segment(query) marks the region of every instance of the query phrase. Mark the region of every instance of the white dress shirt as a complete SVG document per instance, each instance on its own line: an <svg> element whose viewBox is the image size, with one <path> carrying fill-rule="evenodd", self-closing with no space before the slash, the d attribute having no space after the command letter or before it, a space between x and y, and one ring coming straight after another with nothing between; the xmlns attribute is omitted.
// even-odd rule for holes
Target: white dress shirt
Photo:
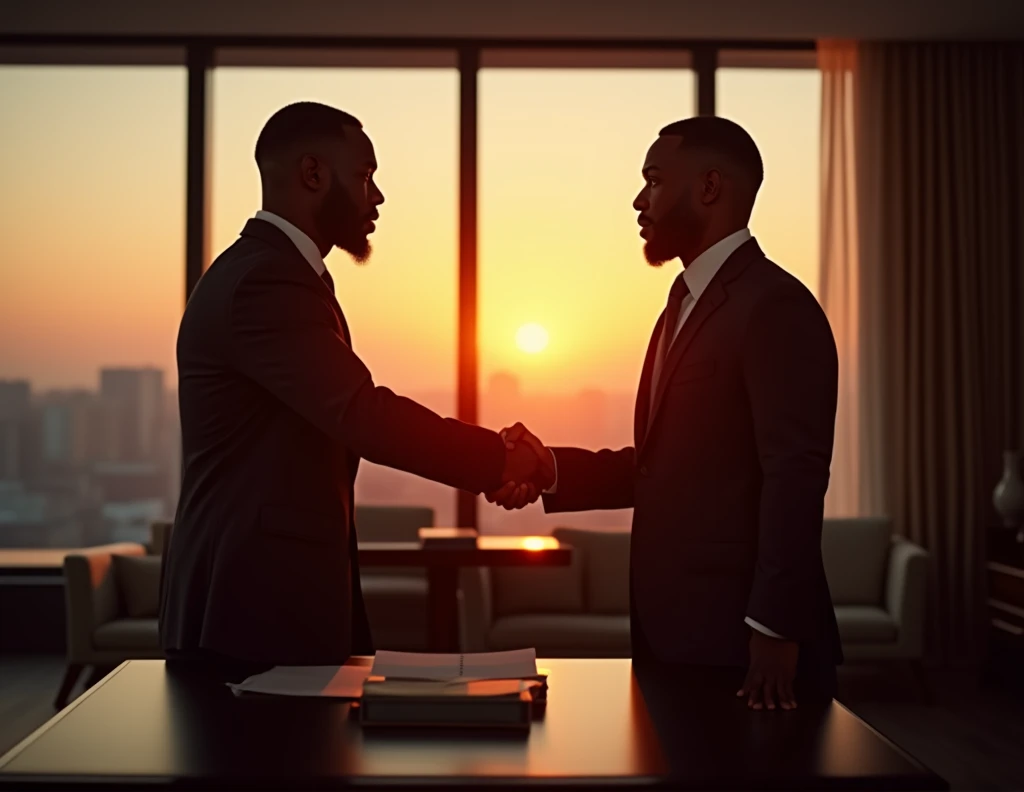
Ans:
<svg viewBox="0 0 1024 792"><path fill-rule="evenodd" d="M317 274L321 278L326 269L325 264L317 246L310 237L293 224L276 214L262 209L255 213L255 218L272 224L282 231L290 240L307 261Z"/></svg>
<svg viewBox="0 0 1024 792"><path fill-rule="evenodd" d="M671 329L673 342L675 340L697 302L726 261L739 247L752 237L748 228L744 228L723 238L703 252L684 270L683 274L689 293L684 296L676 326ZM783 637L748 616L744 621L751 627L774 638ZM547 492L553 494L557 492L557 456L552 452L555 469L555 482ZM652 379L652 385L657 382L662 372L656 370Z"/></svg>

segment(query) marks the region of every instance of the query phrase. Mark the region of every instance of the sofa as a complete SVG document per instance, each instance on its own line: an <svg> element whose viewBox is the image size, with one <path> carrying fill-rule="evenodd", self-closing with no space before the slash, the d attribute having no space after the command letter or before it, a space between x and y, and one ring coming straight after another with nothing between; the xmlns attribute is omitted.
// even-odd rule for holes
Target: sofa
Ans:
<svg viewBox="0 0 1024 792"><path fill-rule="evenodd" d="M86 681L86 688L125 659L161 658L157 623L161 556L147 555L144 544L122 543L83 549L66 555L64 561L67 643L67 668L54 704L59 710L65 706L76 683L85 669L91 666L91 672Z"/></svg>
<svg viewBox="0 0 1024 792"><path fill-rule="evenodd" d="M625 531L594 531L570 528L556 528L551 536L573 547L573 559L569 567L467 568L460 572L460 629L463 651L494 651L535 646L540 657L628 657L630 653L629 620L629 565L630 533Z"/></svg>
<svg viewBox="0 0 1024 792"><path fill-rule="evenodd" d="M567 568L463 569L460 581L460 625L464 651L492 651L533 646L541 656L584 657L629 656L629 532L557 528L552 535L575 548L573 564ZM823 527L822 548L824 563L846 658L850 661L909 661L919 675L924 643L927 555L923 549L894 534L890 520L883 518L827 519Z"/></svg>

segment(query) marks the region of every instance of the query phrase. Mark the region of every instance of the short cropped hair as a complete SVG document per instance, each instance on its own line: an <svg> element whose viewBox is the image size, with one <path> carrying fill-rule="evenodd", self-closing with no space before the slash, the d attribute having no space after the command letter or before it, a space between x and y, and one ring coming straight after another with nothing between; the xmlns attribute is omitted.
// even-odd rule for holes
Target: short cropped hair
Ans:
<svg viewBox="0 0 1024 792"><path fill-rule="evenodd" d="M336 108L316 102L304 101L288 105L275 112L266 122L258 138L255 149L255 159L259 165L283 153L296 144L303 141L336 135L344 138L346 125L362 128L361 122L353 116Z"/></svg>
<svg viewBox="0 0 1024 792"><path fill-rule="evenodd" d="M702 148L723 156L737 166L740 174L748 183L755 195L763 180L763 163L758 148L749 134L739 125L727 119L715 116L698 116L671 123L660 130L660 136L682 136L682 148Z"/></svg>

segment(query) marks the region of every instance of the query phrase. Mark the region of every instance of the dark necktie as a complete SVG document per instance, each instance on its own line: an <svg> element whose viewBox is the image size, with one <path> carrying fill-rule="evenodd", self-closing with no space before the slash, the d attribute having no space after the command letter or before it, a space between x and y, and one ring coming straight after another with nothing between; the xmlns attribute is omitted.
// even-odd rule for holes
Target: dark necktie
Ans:
<svg viewBox="0 0 1024 792"><path fill-rule="evenodd" d="M335 288L333 279L328 270L325 269L321 276L322 280L326 283L332 294L335 294Z"/></svg>
<svg viewBox="0 0 1024 792"><path fill-rule="evenodd" d="M650 396L652 406L667 355L675 336L678 323L685 297L690 294L689 289L681 272L675 280L670 290L654 365Z"/></svg>
<svg viewBox="0 0 1024 792"><path fill-rule="evenodd" d="M324 273L322 273L321 278L329 288L332 294L335 294L335 285L332 277L325 267ZM343 336L347 344L351 347L351 339L348 326L343 314L339 314L339 318L341 322L343 330Z"/></svg>

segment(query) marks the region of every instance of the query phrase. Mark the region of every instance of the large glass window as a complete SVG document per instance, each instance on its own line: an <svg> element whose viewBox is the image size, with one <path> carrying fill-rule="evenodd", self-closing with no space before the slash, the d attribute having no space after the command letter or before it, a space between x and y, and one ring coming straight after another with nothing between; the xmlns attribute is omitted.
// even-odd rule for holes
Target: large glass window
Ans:
<svg viewBox="0 0 1024 792"><path fill-rule="evenodd" d="M185 115L186 77L182 67L1 66L0 79L5 118L0 127L0 230L6 255L0 270L0 525L0 547L90 545L119 540L148 541L150 521L174 514L180 466L175 385L174 341L184 301Z"/></svg>
<svg viewBox="0 0 1024 792"><path fill-rule="evenodd" d="M694 77L688 69L549 69L491 68L480 72L480 297L481 417L484 424L495 428L521 420L547 444L573 445L595 449L633 445L633 405L648 341L678 268L669 265L656 270L645 263L632 201L642 185L641 168L648 148L665 124L694 114ZM480 501L480 530L493 533L534 533L561 524L595 527L630 527L629 512L594 512L546 517L539 503L518 512L507 512Z"/></svg>
<svg viewBox="0 0 1024 792"><path fill-rule="evenodd" d="M764 165L765 177L751 218L751 229L768 257L798 277L815 294L819 279L819 215L820 193L819 175L821 78L818 69L777 68L719 68L716 73L716 113L744 126L758 145Z"/></svg>
<svg viewBox="0 0 1024 792"><path fill-rule="evenodd" d="M458 73L451 68L256 68L222 67L215 70L213 84L212 257L232 243L249 217L260 207L260 184L254 157L255 142L265 121L282 106L300 100L322 101L359 117L375 147L379 168L376 180L385 197L369 263L357 266L344 252L333 251L326 260L352 333L354 349L368 365L376 381L449 417L455 413L457 330L457 221ZM452 489L408 474L364 462L357 478L356 503L431 506L440 524L453 524L455 498Z"/></svg>

